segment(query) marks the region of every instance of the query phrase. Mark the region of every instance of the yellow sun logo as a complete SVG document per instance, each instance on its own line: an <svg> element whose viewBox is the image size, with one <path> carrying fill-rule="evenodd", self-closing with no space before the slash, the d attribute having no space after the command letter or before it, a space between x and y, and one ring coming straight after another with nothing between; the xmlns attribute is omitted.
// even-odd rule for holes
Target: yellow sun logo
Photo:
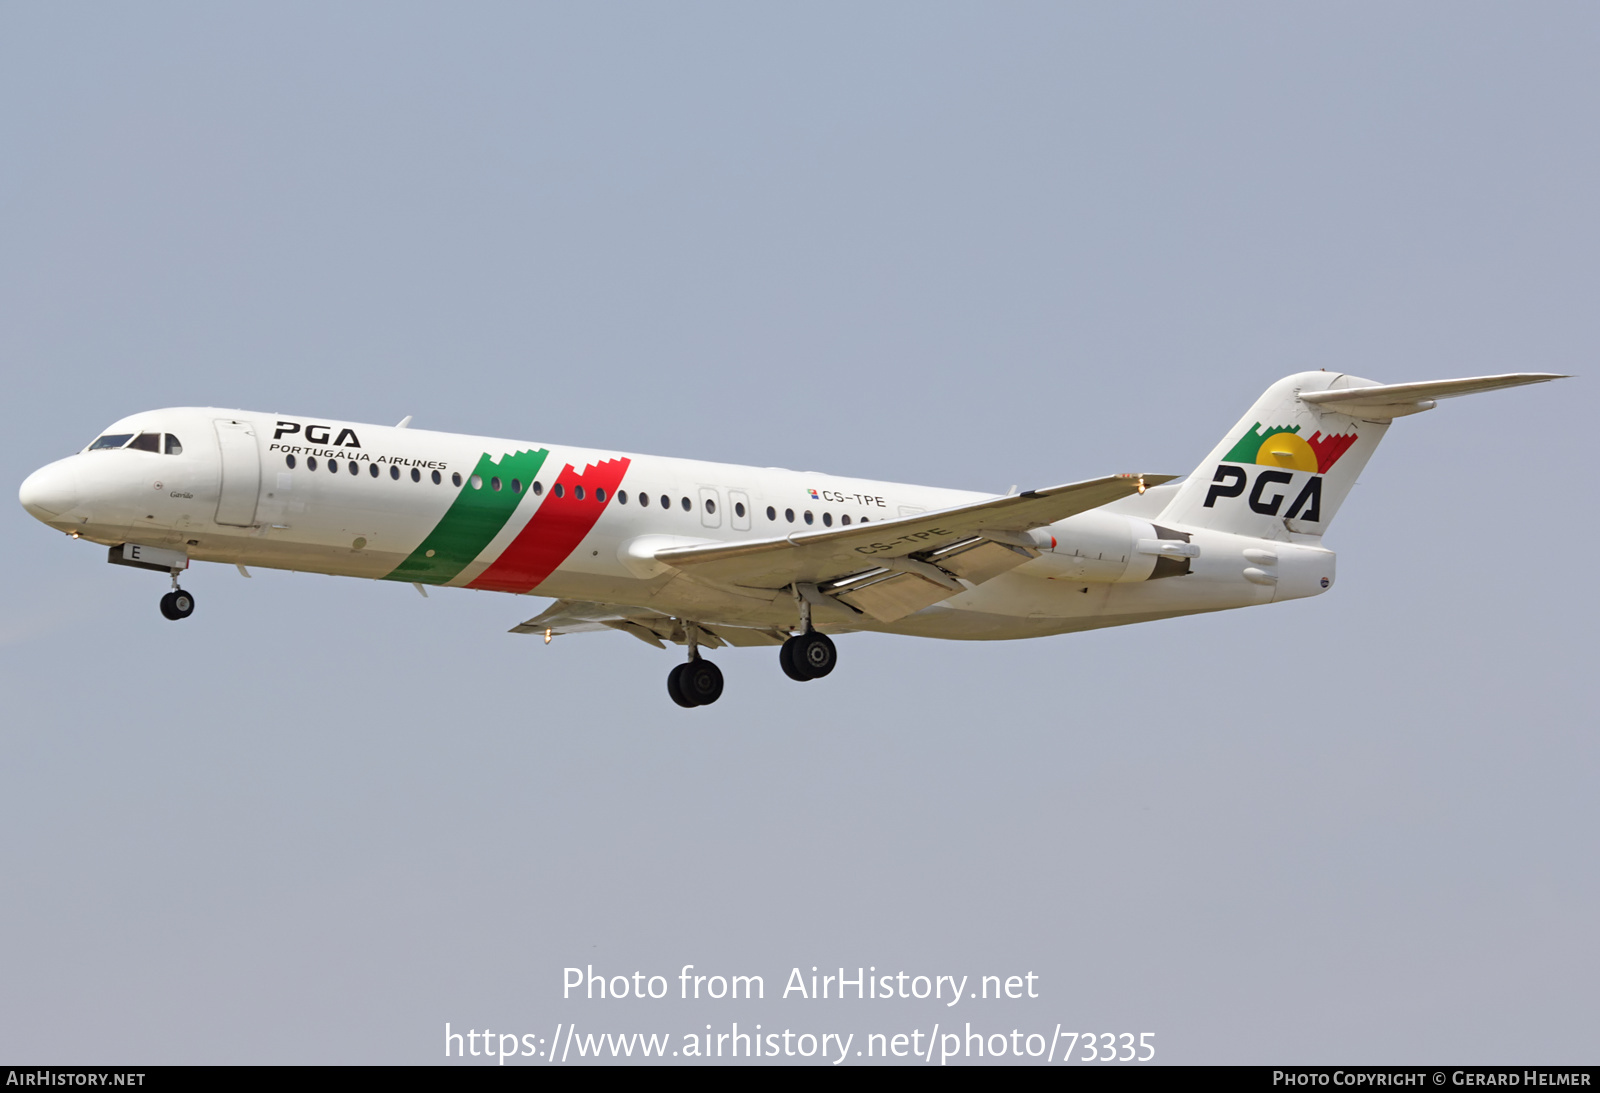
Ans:
<svg viewBox="0 0 1600 1093"><path fill-rule="evenodd" d="M1270 435L1261 443L1254 460L1257 464L1279 467L1290 470L1315 472L1319 470L1318 458L1309 443L1294 433L1281 432Z"/></svg>

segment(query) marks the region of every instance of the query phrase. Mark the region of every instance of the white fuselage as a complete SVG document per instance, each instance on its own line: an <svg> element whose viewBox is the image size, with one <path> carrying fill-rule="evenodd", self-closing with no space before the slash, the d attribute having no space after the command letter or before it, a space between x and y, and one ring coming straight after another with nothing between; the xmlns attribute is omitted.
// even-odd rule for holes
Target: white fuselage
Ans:
<svg viewBox="0 0 1600 1093"><path fill-rule="evenodd" d="M93 542L165 548L198 560L629 605L685 619L783 630L797 626L795 598L779 589L722 586L692 578L652 557L663 547L782 538L793 532L878 522L983 500L991 495L772 468L758 468L283 415L184 407L136 414L107 429L107 436L159 434L177 439L84 451L43 468L25 482L20 498L31 513L52 526ZM819 629L866 629L956 639L1021 638L1250 605L1320 593L1332 581L1334 557L1313 538L1258 539L1160 521L1177 485L1172 484L1043 528L1052 545L1018 568L890 624L839 610L815 618ZM1193 548L1179 567L1139 548L1153 540L1184 540Z"/></svg>

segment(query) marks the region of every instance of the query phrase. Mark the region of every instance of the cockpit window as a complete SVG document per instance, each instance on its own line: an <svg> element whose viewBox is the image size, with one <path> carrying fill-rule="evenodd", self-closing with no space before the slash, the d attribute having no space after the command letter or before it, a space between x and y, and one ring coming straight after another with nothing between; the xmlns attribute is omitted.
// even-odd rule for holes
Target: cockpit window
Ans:
<svg viewBox="0 0 1600 1093"><path fill-rule="evenodd" d="M182 455L183 445L175 435L156 432L145 432L138 434L105 434L98 438L88 446L87 451L121 449L138 450L156 453L163 452L170 455Z"/></svg>

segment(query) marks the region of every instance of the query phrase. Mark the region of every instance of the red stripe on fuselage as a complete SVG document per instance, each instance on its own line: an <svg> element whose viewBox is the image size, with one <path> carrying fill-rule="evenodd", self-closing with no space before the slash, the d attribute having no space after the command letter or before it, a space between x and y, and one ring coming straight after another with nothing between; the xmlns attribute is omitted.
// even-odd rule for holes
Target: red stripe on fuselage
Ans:
<svg viewBox="0 0 1600 1093"><path fill-rule="evenodd" d="M511 543L494 562L466 587L527 594L548 578L590 532L611 500L630 463L623 458L587 466L581 475L568 463L536 512ZM603 490L604 501L597 500Z"/></svg>

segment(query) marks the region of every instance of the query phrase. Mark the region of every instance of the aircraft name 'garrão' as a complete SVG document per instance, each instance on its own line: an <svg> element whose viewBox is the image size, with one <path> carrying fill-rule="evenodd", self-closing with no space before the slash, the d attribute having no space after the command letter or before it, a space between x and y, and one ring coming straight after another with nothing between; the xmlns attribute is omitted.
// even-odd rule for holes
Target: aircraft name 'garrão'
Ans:
<svg viewBox="0 0 1600 1093"><path fill-rule="evenodd" d="M244 412L184 407L140 413L117 422L80 452L29 475L18 494L27 511L51 527L110 547L110 562L170 573L173 588L160 602L167 619L187 618L196 601L178 580L194 559L405 582L554 597L556 603L512 631L545 635L615 629L656 646L684 645L688 656L669 675L669 694L681 706L709 705L723 692L722 673L700 650L725 645L777 645L784 673L801 682L829 675L837 658L831 634L867 630L952 639L1007 639L1055 634L1311 596L1332 585L1335 557L1321 536L1393 419L1432 408L1438 399L1564 377L1529 373L1396 385L1310 371L1274 383L1187 479L1127 473L1004 496L409 429Z"/></svg>

